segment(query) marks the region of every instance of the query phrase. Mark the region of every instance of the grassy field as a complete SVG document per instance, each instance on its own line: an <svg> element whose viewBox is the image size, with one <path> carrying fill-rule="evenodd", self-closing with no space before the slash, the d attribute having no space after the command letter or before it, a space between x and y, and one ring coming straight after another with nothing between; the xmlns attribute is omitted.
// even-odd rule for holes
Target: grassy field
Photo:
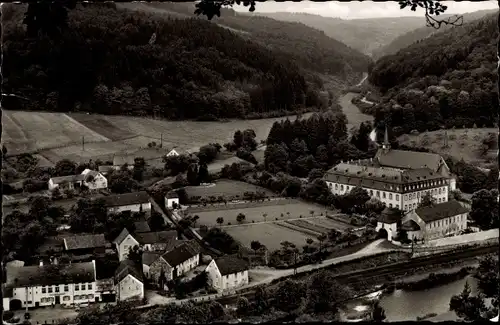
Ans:
<svg viewBox="0 0 500 325"><path fill-rule="evenodd" d="M313 211L315 216L325 212L325 208L316 205L298 201L296 203L278 204L272 205L258 206L258 203L254 203L255 207L240 208L208 211L200 211L194 212L191 214L200 216L198 222L200 225L213 226L217 226L217 218L222 217L224 220L224 225L228 225L230 222L232 226L239 223L235 219L240 212L246 216L244 223L259 222L294 219L298 219L301 215L304 218L311 216L310 212ZM265 213L267 217L263 217Z"/></svg>
<svg viewBox="0 0 500 325"><path fill-rule="evenodd" d="M306 245L307 238L313 238L300 232L288 229L272 223L259 223L261 224L239 226L235 227L228 227L224 230L242 244L249 247L252 241L256 240L267 247L270 250L275 250L280 248L280 243L283 241L288 241L293 243L299 247Z"/></svg>
<svg viewBox="0 0 500 325"><path fill-rule="evenodd" d="M194 186L186 187L186 191L189 196L198 196L203 197L216 196L225 196L226 198L233 197L237 195L243 197L244 192L265 192L268 197L276 197L276 194L269 190L258 186L243 182L240 181L228 180L223 179L216 182L215 185L205 186Z"/></svg>
<svg viewBox="0 0 500 325"><path fill-rule="evenodd" d="M54 148L77 143L81 143L83 136L86 142L101 142L110 141L105 136L101 135L62 113L45 113L2 110L2 140L5 144L9 153L13 154L34 151L47 148Z"/></svg>
<svg viewBox="0 0 500 325"><path fill-rule="evenodd" d="M133 154L142 149L148 149L147 144L154 141L159 144L162 137L164 150L169 151L174 147L179 151L183 152L187 151L192 152L197 151L201 145L217 142L222 144L231 140L236 130L254 129L258 141L265 139L273 123L287 117L255 120L235 120L224 122L170 121L146 118L123 116L110 116L81 113L59 113L8 111L3 110L2 115L2 139L10 154L31 153L37 152L53 163L64 158L69 158L78 161L83 161L112 158L113 154ZM145 153L141 152L141 156L151 156L145 159L154 160L156 165L163 165L154 158L155 152ZM222 166L237 160L221 161ZM82 150L82 136L85 142L84 150ZM312 114L303 114L304 119ZM211 169L222 167L212 166Z"/></svg>
<svg viewBox="0 0 500 325"><path fill-rule="evenodd" d="M350 224L326 218L327 217L316 217L312 218L309 218L305 220L309 223L328 229L328 230L333 229L340 231L344 231L348 228L353 228Z"/></svg>
<svg viewBox="0 0 500 325"><path fill-rule="evenodd" d="M444 147L444 130L428 132L424 132L417 135L404 135L398 138L400 143L410 146L424 147L440 154L454 157L457 159L464 159L465 162L476 164L481 167L486 167L487 164L494 163L497 155L496 150L492 150L483 156L480 153L480 148L483 140L490 133L497 135L498 130L494 128L479 128L475 129L452 129L446 130L448 137L448 147Z"/></svg>

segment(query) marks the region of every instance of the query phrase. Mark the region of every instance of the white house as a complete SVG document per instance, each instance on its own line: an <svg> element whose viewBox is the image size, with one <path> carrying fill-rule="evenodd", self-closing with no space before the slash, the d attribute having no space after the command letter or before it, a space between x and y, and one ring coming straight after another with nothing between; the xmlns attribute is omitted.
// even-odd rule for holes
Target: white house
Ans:
<svg viewBox="0 0 500 325"><path fill-rule="evenodd" d="M375 230L378 232L384 232L383 236L390 240L394 237L396 237L398 229L398 225L401 221L403 216L401 213L401 211L395 208L390 208L386 207L382 212L378 220L377 221L377 225Z"/></svg>
<svg viewBox="0 0 500 325"><path fill-rule="evenodd" d="M56 188L60 188L62 190L67 189L71 190L80 188L82 186L84 178L84 175L80 174L81 175L70 175L66 176L54 177L50 178L48 182L48 186L49 190L52 190Z"/></svg>
<svg viewBox="0 0 500 325"><path fill-rule="evenodd" d="M137 246L142 247L144 251L164 251L170 247L172 247L175 241L177 241L177 230L156 232L130 233L125 227L113 242L115 245L120 261L124 260L127 258L130 248Z"/></svg>
<svg viewBox="0 0 500 325"><path fill-rule="evenodd" d="M234 256L224 256L211 261L205 270L207 273L211 286L217 290L220 291L228 290L245 285L249 283L248 272L249 267L247 262Z"/></svg>
<svg viewBox="0 0 500 325"><path fill-rule="evenodd" d="M13 267L6 268L7 278L4 292L6 295L3 302L5 310L11 310L20 309L28 307L37 307L63 304L68 305L94 302L98 302L100 298L96 290L96 274L95 261L85 263L57 264L35 266Z"/></svg>
<svg viewBox="0 0 500 325"><path fill-rule="evenodd" d="M108 187L108 182L105 176L99 172L93 170L87 169L85 169L81 174L85 176L83 182L83 184L89 188L90 190L94 190L105 189Z"/></svg>
<svg viewBox="0 0 500 325"><path fill-rule="evenodd" d="M142 269L131 260L123 260L120 264L115 273L115 279L117 290L117 297L119 301L132 300L138 300L144 298L144 287Z"/></svg>
<svg viewBox="0 0 500 325"><path fill-rule="evenodd" d="M123 194L113 195L98 198L104 200L108 213L118 213L127 211L134 212L151 212L151 204L149 196L144 190L139 192L127 193Z"/></svg>
<svg viewBox="0 0 500 325"><path fill-rule="evenodd" d="M171 209L174 207L174 203L177 206L179 206L179 197L177 193L178 192L173 191L172 192L168 192L165 198L165 206L170 209Z"/></svg>
<svg viewBox="0 0 500 325"><path fill-rule="evenodd" d="M179 153L174 149L173 149L165 156L169 157L174 156L179 156Z"/></svg>

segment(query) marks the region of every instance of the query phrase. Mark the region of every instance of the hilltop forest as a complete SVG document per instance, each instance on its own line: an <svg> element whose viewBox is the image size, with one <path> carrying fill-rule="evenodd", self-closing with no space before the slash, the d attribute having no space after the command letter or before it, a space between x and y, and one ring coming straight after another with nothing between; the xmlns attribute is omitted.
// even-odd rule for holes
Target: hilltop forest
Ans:
<svg viewBox="0 0 500 325"><path fill-rule="evenodd" d="M4 98L4 108L17 109L61 111L83 111L106 114L153 116L175 119L215 120L219 118L242 118L276 116L311 108L327 108L332 101L332 94L323 91L323 81L310 68L335 75L344 80L360 76L370 62L368 58L340 43L328 38L332 43L330 55L321 52L324 58L319 60L315 46L321 39L312 42L308 45L292 47L294 40L287 41L286 33L276 32L271 46L263 46L254 39L202 19L177 19L164 15L118 9L114 3L79 6L69 12L69 26L58 39L40 35L35 38L29 38L22 23L25 6L13 5L4 8L4 92L19 94L29 100ZM280 40L284 40L280 46L272 46ZM309 35L301 35L304 40ZM265 36L258 34L257 39Z"/></svg>
<svg viewBox="0 0 500 325"><path fill-rule="evenodd" d="M368 81L382 90L383 96L381 103L370 108L367 112L373 114L377 123L389 123L393 128L394 133L398 135L416 130L422 132L426 130L436 130L442 127L492 127L497 121L498 100L496 71L497 15L489 15L483 18L464 25L439 32L392 55L384 57L377 61L370 74Z"/></svg>

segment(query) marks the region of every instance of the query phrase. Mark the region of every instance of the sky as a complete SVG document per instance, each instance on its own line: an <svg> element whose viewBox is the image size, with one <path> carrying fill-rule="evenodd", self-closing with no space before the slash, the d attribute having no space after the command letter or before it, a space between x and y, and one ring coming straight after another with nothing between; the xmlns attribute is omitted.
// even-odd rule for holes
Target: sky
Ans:
<svg viewBox="0 0 500 325"><path fill-rule="evenodd" d="M319 15L327 17L336 17L344 19L378 18L385 17L418 16L423 16L424 10L420 8L414 12L409 9L405 9L401 10L397 1L377 2L367 1L339 2L335 1L315 2L310 1L294 2L283 2L268 1L264 2L257 2L255 13L262 12L299 12ZM461 14L480 10L493 9L498 9L498 1L484 1L480 2L466 1L457 2L453 1L440 1L448 7L446 14ZM248 12L248 7L235 5L233 8L237 11L244 11Z"/></svg>

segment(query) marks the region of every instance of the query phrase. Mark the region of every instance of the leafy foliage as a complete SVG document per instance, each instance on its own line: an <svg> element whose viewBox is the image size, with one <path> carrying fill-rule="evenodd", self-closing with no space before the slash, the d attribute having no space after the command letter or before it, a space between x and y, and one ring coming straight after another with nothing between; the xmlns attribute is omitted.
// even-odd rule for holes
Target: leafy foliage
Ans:
<svg viewBox="0 0 500 325"><path fill-rule="evenodd" d="M451 29L440 32L393 55L384 57L377 61L369 77L371 83L381 88L386 93L381 103L367 111L375 115L376 123L388 122L397 135L415 130L422 132L426 130L436 130L443 126L449 128L453 127L492 126L497 120L498 101L496 67L496 36L497 24L495 15L488 15L482 19Z"/></svg>
<svg viewBox="0 0 500 325"><path fill-rule="evenodd" d="M470 218L477 224L477 226L484 230L499 228L498 202L498 189L489 190L483 189L474 193L472 197L472 201L471 210L469 214Z"/></svg>

